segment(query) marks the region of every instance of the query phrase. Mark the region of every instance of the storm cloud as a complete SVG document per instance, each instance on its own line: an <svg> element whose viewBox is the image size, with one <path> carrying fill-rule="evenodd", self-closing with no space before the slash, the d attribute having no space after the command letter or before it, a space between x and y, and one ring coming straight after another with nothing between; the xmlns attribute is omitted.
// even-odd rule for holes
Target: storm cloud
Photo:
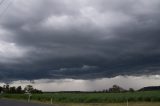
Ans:
<svg viewBox="0 0 160 106"><path fill-rule="evenodd" d="M89 79L113 77L120 75L147 75L160 74L160 33L160 0L91 0L26 0L14 0L5 13L0 16L0 81L9 80L19 80L50 79L62 79L66 78L81 79ZM3 3L0 8L2 12L7 4Z"/></svg>

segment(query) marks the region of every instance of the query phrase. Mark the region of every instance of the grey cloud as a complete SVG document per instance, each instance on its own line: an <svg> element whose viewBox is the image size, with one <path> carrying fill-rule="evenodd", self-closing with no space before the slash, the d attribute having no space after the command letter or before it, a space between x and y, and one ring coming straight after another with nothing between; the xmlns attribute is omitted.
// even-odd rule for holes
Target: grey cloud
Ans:
<svg viewBox="0 0 160 106"><path fill-rule="evenodd" d="M1 81L5 80L9 78L12 80L21 79L25 79L58 78L67 78L90 79L108 77L112 77L118 75L130 75L153 74L159 74L160 57L159 36L160 31L159 29L160 23L159 16L160 16L159 12L160 2L157 0L148 1L150 0L126 0L122 1L118 0L97 0L93 1L89 0L69 0L71 1L64 0L60 1L54 0L31 0L27 1L21 0L15 0L15 1L5 15L1 18L0 25L1 28L0 33L0 46L4 53L0 53L1 58L0 63L1 66L0 71ZM91 66L99 67L98 68L82 71L81 69L84 64ZM61 71L59 70L65 67L65 70Z"/></svg>
<svg viewBox="0 0 160 106"><path fill-rule="evenodd" d="M84 65L80 67L65 68L61 68L58 70L54 70L50 71L50 75L55 78L55 77L60 78L58 77L70 78L79 79L78 75L79 76L83 76L81 75L86 76L89 74L92 74L96 72L97 73L96 71L99 69L97 66L95 66Z"/></svg>

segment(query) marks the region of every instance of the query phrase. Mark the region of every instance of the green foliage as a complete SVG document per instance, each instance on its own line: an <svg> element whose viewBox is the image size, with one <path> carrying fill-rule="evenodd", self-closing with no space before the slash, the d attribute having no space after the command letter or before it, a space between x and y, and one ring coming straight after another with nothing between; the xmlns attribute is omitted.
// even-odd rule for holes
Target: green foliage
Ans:
<svg viewBox="0 0 160 106"><path fill-rule="evenodd" d="M109 92L116 93L125 92L127 90L125 90L119 86L117 85L113 85L113 87L111 88L109 88Z"/></svg>
<svg viewBox="0 0 160 106"><path fill-rule="evenodd" d="M37 89L34 89L32 85L27 85L24 89L25 92L28 93L42 93L42 91Z"/></svg>
<svg viewBox="0 0 160 106"><path fill-rule="evenodd" d="M27 85L24 89L25 92L29 92L29 93L34 89L32 85Z"/></svg>
<svg viewBox="0 0 160 106"><path fill-rule="evenodd" d="M21 86L15 87L16 86L11 87L7 84L8 85L4 85L2 88L0 85L0 93L14 94L17 93L17 94L21 94L26 92L27 93L42 93L42 91L34 88L33 87L32 85L27 85L24 89L24 91Z"/></svg>
<svg viewBox="0 0 160 106"><path fill-rule="evenodd" d="M122 103L127 101L128 100L130 102L160 102L160 91L147 91L145 92L135 92L117 93L51 93L37 94L33 94L32 93L31 100L43 102L50 102L51 98L52 98L54 103ZM2 94L1 97L8 98L18 99L22 99L27 100L28 96L29 95L23 94Z"/></svg>

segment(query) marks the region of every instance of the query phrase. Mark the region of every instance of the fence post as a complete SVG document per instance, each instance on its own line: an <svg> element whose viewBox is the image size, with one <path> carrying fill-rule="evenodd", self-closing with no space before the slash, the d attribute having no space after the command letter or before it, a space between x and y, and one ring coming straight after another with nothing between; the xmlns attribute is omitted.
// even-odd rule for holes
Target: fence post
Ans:
<svg viewBox="0 0 160 106"><path fill-rule="evenodd" d="M29 92L28 98L28 102L30 102L31 96L31 94Z"/></svg>
<svg viewBox="0 0 160 106"><path fill-rule="evenodd" d="M127 106L128 106L128 98L127 100Z"/></svg>
<svg viewBox="0 0 160 106"><path fill-rule="evenodd" d="M53 99L51 97L51 104L53 104Z"/></svg>

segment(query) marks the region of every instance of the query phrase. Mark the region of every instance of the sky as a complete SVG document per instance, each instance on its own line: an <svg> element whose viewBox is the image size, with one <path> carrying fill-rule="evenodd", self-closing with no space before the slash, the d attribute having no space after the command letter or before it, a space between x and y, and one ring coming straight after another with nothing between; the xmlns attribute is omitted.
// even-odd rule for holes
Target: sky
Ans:
<svg viewBox="0 0 160 106"><path fill-rule="evenodd" d="M76 85L80 82L84 82L81 85L80 90L91 90L96 89L96 85L100 85L100 89L104 88L103 83L107 84L110 86L117 83L123 86L127 88L129 85L126 86L123 80L130 81L128 84L136 89L146 85L147 79L152 79L148 85L160 85L160 81L159 77L160 73L160 20L160 0L1 0L0 3L0 82L11 82L16 84L19 81L30 81L34 80L38 83L34 84L39 88L45 90L52 90L48 88L44 88L45 84L59 84L59 89L65 90L66 86L69 84L68 81L73 84L75 90L77 89ZM138 79L138 85L133 80ZM123 83L118 83L120 79ZM118 76L119 80L115 80L114 81ZM41 82L40 87L38 84Z"/></svg>

